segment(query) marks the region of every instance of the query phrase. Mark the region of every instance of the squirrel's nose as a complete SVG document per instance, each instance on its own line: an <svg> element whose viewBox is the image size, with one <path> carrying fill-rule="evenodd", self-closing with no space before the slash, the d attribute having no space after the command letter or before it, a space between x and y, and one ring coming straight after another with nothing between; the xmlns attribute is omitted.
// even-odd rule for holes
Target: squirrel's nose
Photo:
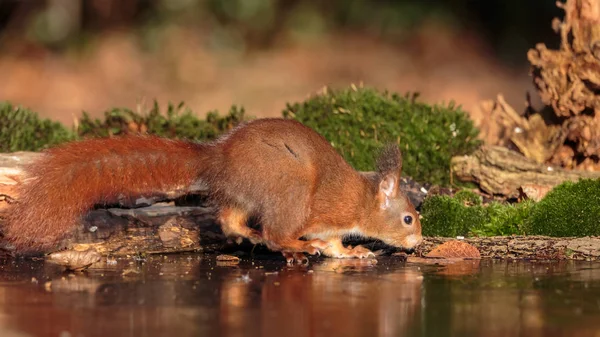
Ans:
<svg viewBox="0 0 600 337"><path fill-rule="evenodd" d="M417 234L412 234L408 236L407 236L403 242L403 246L404 246L408 249L410 246L410 249L414 248L422 242L422 236Z"/></svg>

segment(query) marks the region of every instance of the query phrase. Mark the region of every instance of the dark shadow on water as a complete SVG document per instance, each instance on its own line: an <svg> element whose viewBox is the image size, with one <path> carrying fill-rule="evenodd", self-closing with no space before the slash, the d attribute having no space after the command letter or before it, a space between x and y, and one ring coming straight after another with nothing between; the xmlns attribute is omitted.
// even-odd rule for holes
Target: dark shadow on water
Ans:
<svg viewBox="0 0 600 337"><path fill-rule="evenodd" d="M103 263L83 273L64 273L57 266L41 261L8 260L0 264L0 336L324 336L595 336L600 328L600 264L584 262L546 262L466 261L444 266L413 264L394 257L380 257L376 264L369 260L341 260L318 258L308 266L287 267L283 261L264 259L243 259L238 265L218 262L212 255L178 255L174 256L153 256L142 262L131 259L122 259L112 263Z"/></svg>

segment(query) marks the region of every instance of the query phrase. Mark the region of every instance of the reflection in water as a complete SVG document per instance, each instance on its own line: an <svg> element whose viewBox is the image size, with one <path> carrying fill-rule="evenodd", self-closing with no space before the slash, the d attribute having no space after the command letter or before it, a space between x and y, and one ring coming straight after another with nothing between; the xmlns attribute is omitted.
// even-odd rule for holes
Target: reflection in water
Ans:
<svg viewBox="0 0 600 337"><path fill-rule="evenodd" d="M124 259L115 264L100 264L84 273L65 274L56 266L39 261L5 261L0 266L0 336L312 336L483 336L595 336L600 327L597 317L600 312L600 269L598 264L580 262L532 263L482 260L464 261L443 265L406 262L389 257L380 257L378 261L321 259L308 266L287 267L282 260L244 260L238 265L219 265L211 255L155 256L144 262Z"/></svg>
<svg viewBox="0 0 600 337"><path fill-rule="evenodd" d="M420 273L413 269L403 269L387 275L373 275L374 279L359 277L351 273L363 273L373 269L373 261L347 260L327 260L322 263L312 266L310 271L305 267L287 267L274 272L237 269L225 278L221 288L220 319L221 334L225 336L246 336L250 335L271 336L303 336L326 335L357 336L381 336L396 335L404 329L418 308L421 279ZM378 282L378 286L373 287L373 281Z"/></svg>

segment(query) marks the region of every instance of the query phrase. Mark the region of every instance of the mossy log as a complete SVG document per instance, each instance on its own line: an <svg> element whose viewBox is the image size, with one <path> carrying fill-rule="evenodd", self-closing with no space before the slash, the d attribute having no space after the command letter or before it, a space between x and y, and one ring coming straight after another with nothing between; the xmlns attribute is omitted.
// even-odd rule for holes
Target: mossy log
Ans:
<svg viewBox="0 0 600 337"><path fill-rule="evenodd" d="M544 188L553 187L565 181L576 181L582 178L600 178L600 172L589 171L567 170L561 168L538 163L535 161L505 147L484 145L477 150L471 155L453 157L451 164L454 175L460 180L477 183L484 192L494 195L500 195L512 198L519 197L521 188L525 186L539 186Z"/></svg>
<svg viewBox="0 0 600 337"><path fill-rule="evenodd" d="M85 217L83 224L67 239L63 240L61 246L77 251L85 251L91 248L103 256L137 255L163 253L175 253L195 251L214 252L229 252L239 250L245 252L269 252L263 247L254 247L246 241L241 246L227 241L214 221L213 210L207 207L178 207L156 204L151 206L138 209L118 209L94 210ZM495 237L467 238L463 240L477 248L482 258L554 260L567 259L600 261L600 237L565 237L561 238L542 236L497 236ZM455 238L427 237L414 253L418 256L424 256L437 246ZM362 244L383 254L394 250L379 243L368 240L350 240L347 244ZM281 257L276 253L272 253L273 257Z"/></svg>
<svg viewBox="0 0 600 337"><path fill-rule="evenodd" d="M248 252L256 249L246 242L240 246L228 242L214 221L213 209L206 207L173 206L161 204L155 204L151 206L135 209L100 209L92 211L85 217L82 223L71 236L61 242L58 248L69 248L75 251L85 251L91 249L104 256L138 255L164 253L177 253L194 251L215 252L229 252L237 250ZM464 241L478 248L482 258L555 260L560 259L600 260L600 237L568 238L556 238L540 236L509 236L500 237L466 238ZM415 252L417 256L425 255L438 245L454 238L428 237ZM348 244L363 244L374 250L384 248L379 242L363 241L349 241ZM258 248L263 252L267 250Z"/></svg>
<svg viewBox="0 0 600 337"><path fill-rule="evenodd" d="M194 199L185 202L174 200L168 200L161 202L146 199L141 203L121 203L111 208L91 210L82 220L82 224L58 245L57 249L68 248L74 251L85 251L91 248L102 256L135 255L162 253L176 253L193 251L228 252L239 250L246 252L267 252L264 247L253 247L246 241L240 246L227 240L214 220L214 209ZM592 238L501 237L491 238L469 238L464 240L479 248L483 257L506 258L562 258L595 259L600 256L600 239ZM19 197L7 191L21 180L20 166L35 159L40 153L21 152L23 153L0 154L0 193L12 200ZM435 246L452 238L426 238L422 246L417 250L417 254L426 254ZM385 253L393 250L377 242L367 241L347 241L347 244L365 244L371 249ZM417 203L424 196L417 193L420 187L404 181L403 189L412 191L412 200ZM496 165L502 161L492 155L487 161ZM538 167L530 163L529 165L515 165L523 170ZM202 188L193 191L202 196ZM0 204L9 204L5 198ZM504 161L512 155L504 155Z"/></svg>
<svg viewBox="0 0 600 337"><path fill-rule="evenodd" d="M215 224L212 209L200 207L175 207L160 205L154 205L146 208L127 210L120 209L98 210L90 212L83 223L70 238L63 241L63 246L81 251L92 248L102 255L126 255L186 252L190 251L227 252L238 250L246 252L255 251L267 252L264 247L252 247L250 243L244 242L241 246L227 242L219 227ZM600 261L600 237L565 237L561 238L542 236L497 236L495 237L465 238L464 242L471 244L479 250L482 258L554 260L568 259ZM437 246L455 238L429 237L415 251L416 256L424 256ZM367 240L350 240L347 244L362 244L381 253L395 251L379 243Z"/></svg>

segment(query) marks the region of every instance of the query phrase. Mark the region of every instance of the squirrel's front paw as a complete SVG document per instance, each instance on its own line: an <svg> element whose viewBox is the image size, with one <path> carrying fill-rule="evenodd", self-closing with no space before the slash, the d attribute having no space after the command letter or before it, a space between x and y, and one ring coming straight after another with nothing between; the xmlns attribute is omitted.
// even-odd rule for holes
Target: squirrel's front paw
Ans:
<svg viewBox="0 0 600 337"><path fill-rule="evenodd" d="M350 253L351 257L360 258L366 258L371 257L375 258L376 256L372 251L362 246L359 245L351 249Z"/></svg>
<svg viewBox="0 0 600 337"><path fill-rule="evenodd" d="M294 264L294 262L298 263L299 264L308 264L309 260L308 259L303 253L297 252L282 252L282 254L286 260L287 264Z"/></svg>
<svg viewBox="0 0 600 337"><path fill-rule="evenodd" d="M360 258L358 259L371 258L369 257L375 258L376 256L373 252L368 249L364 247L359 245L355 247L350 246L346 247L340 246L335 246L326 251L326 255L331 257L338 258Z"/></svg>

